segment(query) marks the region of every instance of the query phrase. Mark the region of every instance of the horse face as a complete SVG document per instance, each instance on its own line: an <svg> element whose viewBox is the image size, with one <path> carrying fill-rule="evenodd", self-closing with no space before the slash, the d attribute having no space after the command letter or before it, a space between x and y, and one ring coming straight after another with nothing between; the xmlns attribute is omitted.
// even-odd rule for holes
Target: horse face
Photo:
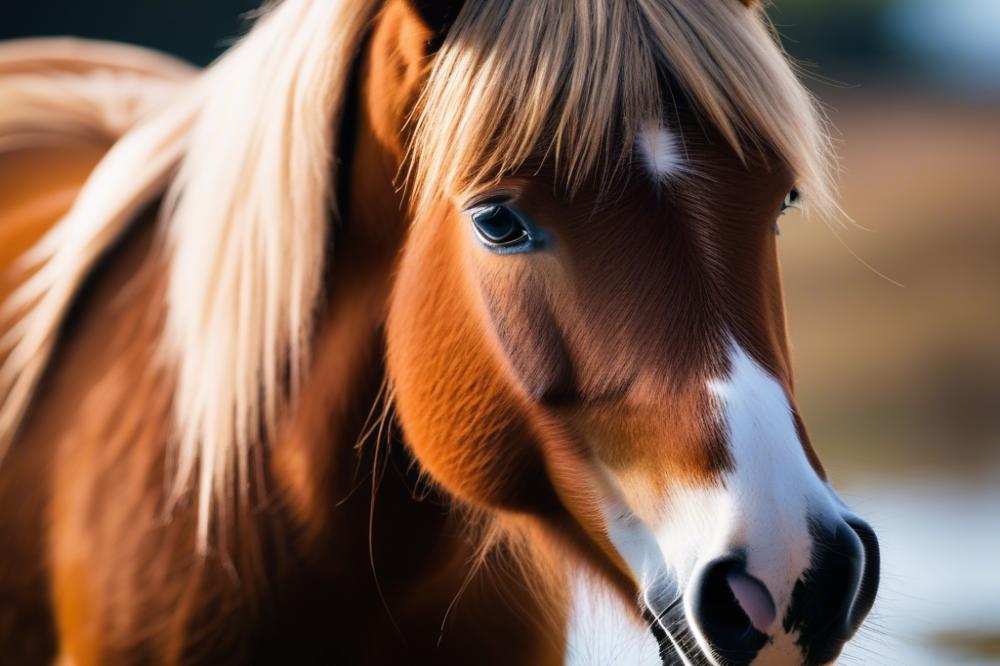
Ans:
<svg viewBox="0 0 1000 666"><path fill-rule="evenodd" d="M388 358L400 422L422 467L447 490L475 507L532 514L570 537L575 549L627 598L635 616L645 615L666 654L677 648L695 659L713 655L726 663L821 664L832 661L869 611L877 585L879 548L870 528L850 514L827 483L794 406L776 247L776 219L796 198L791 174L764 155L743 163L722 141L690 120L674 130L653 125L638 138L633 162L618 183L559 197L556 173L536 165L477 192L440 203L415 223L403 253L388 324Z"/></svg>

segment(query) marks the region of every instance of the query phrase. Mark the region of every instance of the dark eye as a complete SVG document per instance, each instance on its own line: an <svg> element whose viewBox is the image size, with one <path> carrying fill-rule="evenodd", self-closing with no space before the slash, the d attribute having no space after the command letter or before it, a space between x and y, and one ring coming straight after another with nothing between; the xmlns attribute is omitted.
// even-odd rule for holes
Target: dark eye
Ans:
<svg viewBox="0 0 1000 666"><path fill-rule="evenodd" d="M791 209L799 208L801 199L800 193L797 189L793 188L786 196L782 204L781 211L782 214Z"/></svg>
<svg viewBox="0 0 1000 666"><path fill-rule="evenodd" d="M531 230L518 214L507 206L500 204L488 204L476 208L471 211L471 217L477 237L490 250L507 253L522 252L536 249L539 245L539 239L535 238Z"/></svg>

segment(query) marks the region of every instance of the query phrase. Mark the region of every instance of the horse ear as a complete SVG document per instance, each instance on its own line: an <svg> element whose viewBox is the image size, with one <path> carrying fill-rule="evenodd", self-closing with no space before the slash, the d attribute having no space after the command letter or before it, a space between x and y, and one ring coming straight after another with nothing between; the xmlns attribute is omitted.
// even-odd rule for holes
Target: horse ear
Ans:
<svg viewBox="0 0 1000 666"><path fill-rule="evenodd" d="M423 20L439 41L447 32L464 4L464 0L409 0L412 7Z"/></svg>

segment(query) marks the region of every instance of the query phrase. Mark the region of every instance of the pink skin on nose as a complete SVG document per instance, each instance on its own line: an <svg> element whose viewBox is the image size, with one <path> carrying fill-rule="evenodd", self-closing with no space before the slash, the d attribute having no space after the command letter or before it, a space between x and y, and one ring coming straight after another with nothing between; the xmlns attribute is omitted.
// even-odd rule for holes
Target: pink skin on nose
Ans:
<svg viewBox="0 0 1000 666"><path fill-rule="evenodd" d="M755 629L767 635L776 618L776 610L770 594L761 582L745 573L738 571L732 571L727 574L727 582L737 601L750 620Z"/></svg>

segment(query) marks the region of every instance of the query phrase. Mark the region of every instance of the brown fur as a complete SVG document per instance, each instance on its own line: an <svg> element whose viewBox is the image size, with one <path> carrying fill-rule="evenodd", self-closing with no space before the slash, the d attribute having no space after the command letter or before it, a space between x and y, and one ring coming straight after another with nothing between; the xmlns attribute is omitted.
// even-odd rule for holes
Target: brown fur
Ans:
<svg viewBox="0 0 1000 666"><path fill-rule="evenodd" d="M35 446L17 446L5 460L0 478L0 551L6 554L0 560L0 637L4 637L3 648L4 659L17 664L46 663L55 640L54 631L48 606L45 533L43 529L51 485L48 481L52 463L57 454L52 440L44 439ZM31 246L68 210L87 175L103 154L108 146L81 144L22 150L0 154L0 303L4 302L18 282L26 275L14 265L18 257Z"/></svg>
<svg viewBox="0 0 1000 666"><path fill-rule="evenodd" d="M18 150L0 154L0 275L0 302L5 301L20 278L13 269L15 261L29 248L68 210L87 175L108 148L98 143L79 143L77 144Z"/></svg>

